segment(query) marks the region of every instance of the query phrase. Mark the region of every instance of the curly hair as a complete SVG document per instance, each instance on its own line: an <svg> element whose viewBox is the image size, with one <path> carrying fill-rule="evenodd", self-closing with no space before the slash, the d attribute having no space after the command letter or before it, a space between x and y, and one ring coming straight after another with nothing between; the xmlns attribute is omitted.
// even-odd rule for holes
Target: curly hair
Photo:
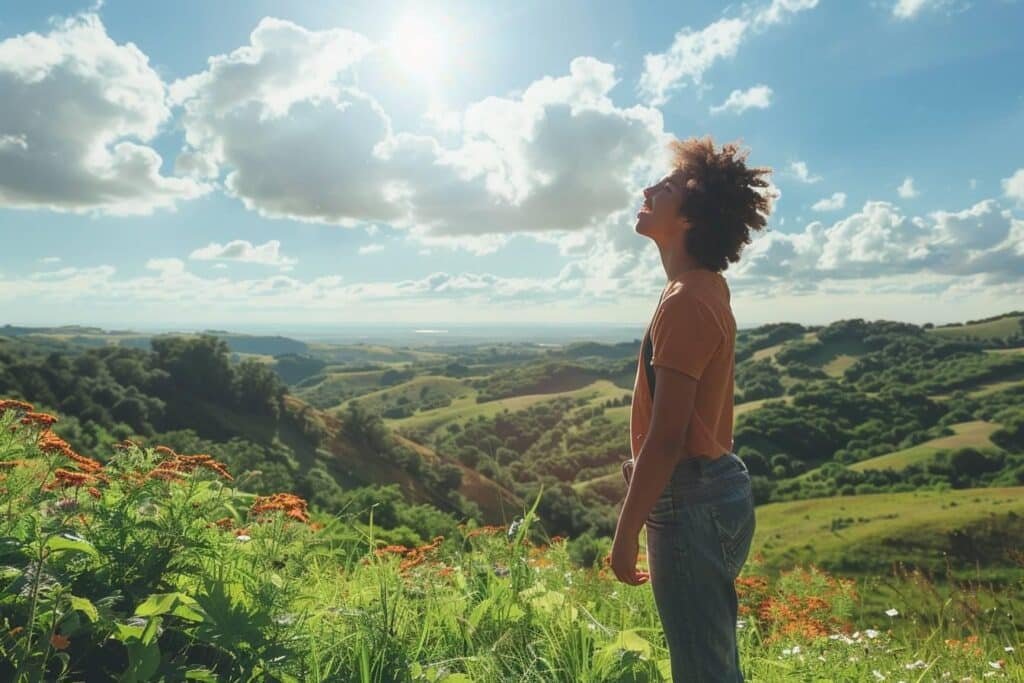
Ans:
<svg viewBox="0 0 1024 683"><path fill-rule="evenodd" d="M711 136L674 141L669 144L674 175L680 174L688 191L679 213L693 226L685 234L686 250L706 268L719 272L727 269L729 262L737 263L744 245L750 243L751 230L760 230L764 228L777 195L766 177L773 170L767 167L747 167L746 160L749 150L741 151L738 143L725 143L717 152Z"/></svg>

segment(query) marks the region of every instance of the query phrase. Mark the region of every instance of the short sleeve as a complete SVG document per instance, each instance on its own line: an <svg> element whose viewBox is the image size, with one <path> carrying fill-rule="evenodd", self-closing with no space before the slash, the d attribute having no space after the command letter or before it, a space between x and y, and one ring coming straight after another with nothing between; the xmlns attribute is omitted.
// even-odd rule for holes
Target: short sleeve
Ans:
<svg viewBox="0 0 1024 683"><path fill-rule="evenodd" d="M680 291L670 296L659 306L651 326L651 339L653 348L652 365L672 368L699 380L711 359L723 341L723 334L709 307L691 294Z"/></svg>

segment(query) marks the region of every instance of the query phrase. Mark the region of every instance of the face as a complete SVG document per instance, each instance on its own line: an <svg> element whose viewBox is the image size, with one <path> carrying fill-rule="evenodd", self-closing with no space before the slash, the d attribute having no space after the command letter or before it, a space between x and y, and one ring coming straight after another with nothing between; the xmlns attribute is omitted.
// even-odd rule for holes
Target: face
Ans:
<svg viewBox="0 0 1024 683"><path fill-rule="evenodd" d="M636 218L635 231L639 234L649 237L660 244L668 244L685 229L685 219L679 214L684 192L681 177L677 174L670 174L643 190L643 202Z"/></svg>

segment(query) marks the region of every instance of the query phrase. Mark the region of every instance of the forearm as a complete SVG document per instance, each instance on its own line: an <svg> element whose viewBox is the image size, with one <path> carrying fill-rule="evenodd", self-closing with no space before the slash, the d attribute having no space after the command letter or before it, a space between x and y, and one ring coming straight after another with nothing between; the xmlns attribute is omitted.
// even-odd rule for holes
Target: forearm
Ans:
<svg viewBox="0 0 1024 683"><path fill-rule="evenodd" d="M678 441L670 444L657 443L647 439L637 456L624 503L619 516L616 533L638 534L646 521L655 503L662 494L671 478L672 473L683 455L683 449Z"/></svg>

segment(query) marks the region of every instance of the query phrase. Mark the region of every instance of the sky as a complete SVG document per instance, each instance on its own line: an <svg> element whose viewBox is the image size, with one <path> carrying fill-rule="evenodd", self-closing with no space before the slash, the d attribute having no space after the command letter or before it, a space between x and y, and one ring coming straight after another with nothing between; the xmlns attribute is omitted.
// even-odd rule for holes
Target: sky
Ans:
<svg viewBox="0 0 1024 683"><path fill-rule="evenodd" d="M1020 309L1024 293L1024 49L1024 2L1017 0L762 0L747 2L417 2L385 0L205 2L37 2L0 5L0 324L195 327L475 323L647 323L666 279L654 244L633 231L642 188L666 173L669 140L703 135L744 144L752 165L771 167L778 198L769 221L725 273L739 327L786 321L817 325L853 317L942 324Z"/></svg>

